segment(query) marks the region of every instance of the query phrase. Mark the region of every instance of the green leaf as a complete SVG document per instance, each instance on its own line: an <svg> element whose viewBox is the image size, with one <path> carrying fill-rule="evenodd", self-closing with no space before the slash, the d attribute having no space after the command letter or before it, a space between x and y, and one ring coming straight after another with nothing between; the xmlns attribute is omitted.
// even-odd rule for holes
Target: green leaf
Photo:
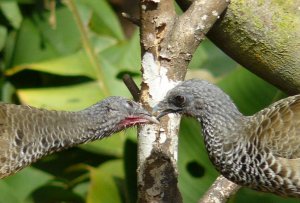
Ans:
<svg viewBox="0 0 300 203"><path fill-rule="evenodd" d="M136 140L136 134L137 136L136 128L129 128L131 129L127 129L124 131L114 134L108 138L96 141L82 145L80 145L80 148L85 150L86 151L94 153L101 155L107 155L116 157L120 158L123 157L124 147L124 142L129 138Z"/></svg>
<svg viewBox="0 0 300 203"><path fill-rule="evenodd" d="M233 100L234 100L238 107L241 112L247 115L251 115L262 109L272 103L281 98L282 92L275 87L243 68L239 68L234 71L218 83L221 88L230 95Z"/></svg>
<svg viewBox="0 0 300 203"><path fill-rule="evenodd" d="M136 71L140 70L141 62L140 46L139 37L139 32L137 29L134 34L129 41L125 41L109 48L103 51L102 54L107 60L114 64L114 66L118 67L119 70Z"/></svg>
<svg viewBox="0 0 300 203"><path fill-rule="evenodd" d="M6 41L7 35L7 31L6 27L0 25L0 51L4 48Z"/></svg>
<svg viewBox="0 0 300 203"><path fill-rule="evenodd" d="M14 52L12 60L12 66L22 64L31 63L51 58L58 55L58 54L54 48L48 43L43 40L38 29L34 23L29 19L25 18L22 22L20 29L17 36Z"/></svg>
<svg viewBox="0 0 300 203"><path fill-rule="evenodd" d="M118 43L116 39L112 37L106 36L97 35L92 32L90 34L90 38L91 44L92 44L94 48L96 53L99 53L108 48L117 44Z"/></svg>
<svg viewBox="0 0 300 203"><path fill-rule="evenodd" d="M50 12L44 12L41 18L41 14L35 13L33 21L36 25L39 31L43 41L49 43L54 50L58 53L59 56L64 55L68 55L77 51L82 47L80 34L78 28L70 11L67 7L58 7L55 12L55 16L57 19L55 28L51 27L49 22Z"/></svg>
<svg viewBox="0 0 300 203"><path fill-rule="evenodd" d="M71 14L68 9L64 7L61 7L56 10L57 24L55 30L51 27L48 21L49 13L33 13L31 18L25 18L22 22L16 41L13 61L12 65L29 64L38 62L44 60L51 59L56 57L60 57L64 55L68 55L77 51L81 48L81 39L76 25Z"/></svg>
<svg viewBox="0 0 300 203"><path fill-rule="evenodd" d="M123 162L120 160L110 161L106 162L99 167L91 169L90 174L91 172L91 185L87 197L87 203L111 202L114 203L121 203L124 192L122 188L124 185L124 179Z"/></svg>
<svg viewBox="0 0 300 203"><path fill-rule="evenodd" d="M105 35L112 36L118 39L119 40L124 40L124 37L125 38L123 33L122 28L117 17L112 9L106 0L97 1L91 0L79 0L82 4L86 5L93 11L91 20L90 21L90 29L97 33L101 35Z"/></svg>
<svg viewBox="0 0 300 203"><path fill-rule="evenodd" d="M27 200L28 203L53 203L60 202L79 203L84 203L84 200L79 195L75 193L64 185L62 184L50 184L39 188L33 193L32 198Z"/></svg>
<svg viewBox="0 0 300 203"><path fill-rule="evenodd" d="M9 177L4 180L7 185L11 188L18 197L18 199L22 202L35 190L41 186L46 184L50 180L54 177L44 172L31 167L28 167L12 176Z"/></svg>
<svg viewBox="0 0 300 203"><path fill-rule="evenodd" d="M80 148L85 150L91 152L103 155L108 155L118 157L122 157L123 152L124 142L126 138L123 132L121 132L116 134L115 134L109 138L100 140L85 144L80 146Z"/></svg>
<svg viewBox="0 0 300 203"><path fill-rule="evenodd" d="M192 60L189 64L189 68L205 69L212 73L213 75L218 76L224 75L224 74L229 72L234 69L237 65L235 61L230 58L217 47L210 41L205 39L197 49L193 56Z"/></svg>
<svg viewBox="0 0 300 203"><path fill-rule="evenodd" d="M95 71L90 63L88 58L85 52L81 51L74 54L68 56L42 61L38 63L24 64L19 65L7 70L5 75L13 75L25 69L35 70L38 71L45 72L53 74L69 76L86 76L91 78L96 79Z"/></svg>
<svg viewBox="0 0 300 203"><path fill-rule="evenodd" d="M22 17L21 12L16 2L11 1L9 2L1 2L0 6L3 14L14 28L17 29L19 28L22 20Z"/></svg>
<svg viewBox="0 0 300 203"><path fill-rule="evenodd" d="M48 88L25 89L21 89L17 90L17 94L23 104L28 104L32 106L46 108L46 109L67 110L80 110L89 106L97 102L103 98L103 95L97 82L89 82L82 84L62 87Z"/></svg>
<svg viewBox="0 0 300 203"><path fill-rule="evenodd" d="M118 67L115 67L117 66L111 64L109 60L106 59L106 58L99 55L98 56L99 62L102 68L103 68L103 72L105 76L104 79L106 81L105 84L109 84L108 88L111 95L115 95L128 97L129 93L128 89L127 89L122 80L118 79L117 76L119 72Z"/></svg>
<svg viewBox="0 0 300 203"><path fill-rule="evenodd" d="M21 203L23 202L19 200L18 196L19 195L14 192L13 188L10 188L8 184L3 181L0 181L0 197L1 195L0 203Z"/></svg>

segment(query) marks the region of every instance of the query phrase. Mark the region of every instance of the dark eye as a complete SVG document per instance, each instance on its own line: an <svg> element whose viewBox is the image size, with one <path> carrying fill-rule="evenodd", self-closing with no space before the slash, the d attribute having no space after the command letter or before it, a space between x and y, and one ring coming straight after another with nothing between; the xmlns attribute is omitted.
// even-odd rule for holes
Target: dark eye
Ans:
<svg viewBox="0 0 300 203"><path fill-rule="evenodd" d="M174 98L174 102L176 106L182 107L184 105L186 98L184 96L178 95Z"/></svg>
<svg viewBox="0 0 300 203"><path fill-rule="evenodd" d="M131 107L133 107L134 106L132 102L131 101L127 101L127 104Z"/></svg>

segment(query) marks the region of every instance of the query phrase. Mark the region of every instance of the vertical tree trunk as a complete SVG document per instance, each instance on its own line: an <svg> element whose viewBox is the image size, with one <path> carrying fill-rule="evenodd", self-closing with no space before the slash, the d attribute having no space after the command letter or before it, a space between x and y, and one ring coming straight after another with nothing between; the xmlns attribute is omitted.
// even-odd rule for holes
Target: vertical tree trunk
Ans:
<svg viewBox="0 0 300 203"><path fill-rule="evenodd" d="M224 0L196 0L185 13L179 16L175 13L174 2L171 0L141 0L140 4L141 26L142 65L143 79L141 93L141 101L150 112L156 104L163 99L167 91L184 79L189 61L190 61L195 50L213 24L226 7L228 3ZM178 145L178 135L180 116L171 114L161 120L160 126L156 125L147 125L140 127L138 141L138 202L182 202L182 198L178 186L178 173L177 169Z"/></svg>

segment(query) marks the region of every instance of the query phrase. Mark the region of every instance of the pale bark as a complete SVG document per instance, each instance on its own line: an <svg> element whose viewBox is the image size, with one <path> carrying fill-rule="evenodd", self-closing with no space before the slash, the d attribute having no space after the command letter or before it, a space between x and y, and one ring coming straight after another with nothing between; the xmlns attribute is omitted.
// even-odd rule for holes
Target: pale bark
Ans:
<svg viewBox="0 0 300 203"><path fill-rule="evenodd" d="M225 203L229 199L231 195L235 193L242 187L228 180L224 177L223 176L219 176L212 185L202 198L199 201L199 203Z"/></svg>
<svg viewBox="0 0 300 203"><path fill-rule="evenodd" d="M191 59L194 52L208 31L229 3L224 0L196 0L186 12L179 16L175 12L174 5L172 0L141 0L141 16L140 20L141 30L142 63L143 81L141 87L141 100L145 107L150 111L158 102L162 100L168 90L174 87L178 82L183 80L186 74L187 66ZM182 202L182 198L178 188L177 155L178 138L177 136L179 127L180 117L175 115L169 115L162 119L160 126L154 125L147 125L140 127L138 141L138 202Z"/></svg>

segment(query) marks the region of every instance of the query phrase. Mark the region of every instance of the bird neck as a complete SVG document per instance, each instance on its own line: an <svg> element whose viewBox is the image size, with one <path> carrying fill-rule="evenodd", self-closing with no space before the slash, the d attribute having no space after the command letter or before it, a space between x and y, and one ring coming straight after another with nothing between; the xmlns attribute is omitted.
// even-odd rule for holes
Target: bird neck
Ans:
<svg viewBox="0 0 300 203"><path fill-rule="evenodd" d="M239 132L243 123L247 118L241 114L233 103L232 104L222 105L216 105L210 104L211 106L206 108L202 114L197 116L197 120L201 123L202 127L202 133L204 137L205 145L210 155L215 157L220 155L214 153L218 152L223 151L224 146L227 144L231 144L239 140L240 136Z"/></svg>
<svg viewBox="0 0 300 203"><path fill-rule="evenodd" d="M45 132L49 131L49 133L38 133L36 139L37 143L40 142L43 146L43 140L47 141L46 142L44 148L47 153L51 153L53 151L59 151L63 149L69 148L76 145L89 142L97 139L101 139L108 136L113 132L119 130L113 128L113 124L105 119L106 115L103 115L103 119L97 119L94 115L88 114L84 111L74 112L50 111L46 111L43 117L44 121L40 120L37 122L42 122L38 125L40 126L38 130L41 132ZM47 123L47 125L44 124Z"/></svg>
<svg viewBox="0 0 300 203"><path fill-rule="evenodd" d="M70 129L69 135L72 139L73 140L73 144L71 145L76 145L80 144L85 143L106 137L107 137L113 133L119 131L119 129L114 127L114 122L108 119L106 115L103 115L101 119L100 120L98 115L96 118L93 114L89 114L84 111L80 112L76 112L76 118L78 119L72 120L70 121L72 122L71 125L73 126L73 130Z"/></svg>

